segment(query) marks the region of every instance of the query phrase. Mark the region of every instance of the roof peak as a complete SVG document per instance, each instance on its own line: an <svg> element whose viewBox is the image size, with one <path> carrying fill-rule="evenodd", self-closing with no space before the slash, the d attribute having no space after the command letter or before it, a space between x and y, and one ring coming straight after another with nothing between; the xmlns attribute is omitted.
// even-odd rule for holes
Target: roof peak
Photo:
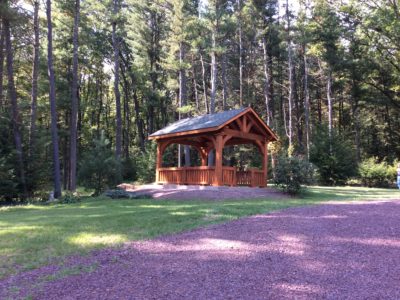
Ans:
<svg viewBox="0 0 400 300"><path fill-rule="evenodd" d="M149 136L152 137L175 133L189 131L194 130L198 130L210 128L217 127L233 118L248 109L243 107L242 108L229 110L218 112L211 114L205 114L186 118L178 120L155 132Z"/></svg>
<svg viewBox="0 0 400 300"><path fill-rule="evenodd" d="M208 132L220 130L222 127L246 114L251 113L264 129L267 134L272 136L276 141L277 137L273 132L257 114L251 107L240 107L242 108L228 110L214 113L201 115L178 120L159 130L153 133L149 137L149 139L167 138L173 136L178 136L198 134Z"/></svg>

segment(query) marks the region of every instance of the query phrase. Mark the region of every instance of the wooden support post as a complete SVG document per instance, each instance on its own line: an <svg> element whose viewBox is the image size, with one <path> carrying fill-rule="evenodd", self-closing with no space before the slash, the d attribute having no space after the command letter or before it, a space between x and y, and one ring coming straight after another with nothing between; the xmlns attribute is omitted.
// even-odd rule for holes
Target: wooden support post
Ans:
<svg viewBox="0 0 400 300"><path fill-rule="evenodd" d="M215 178L214 185L217 186L222 186L223 184L223 172L222 168L223 160L223 137L222 135L218 135L217 137L216 135L215 148Z"/></svg>
<svg viewBox="0 0 400 300"><path fill-rule="evenodd" d="M160 170L158 169L162 168L162 157L165 150L170 144L170 142L168 141L157 141L157 146L156 165L156 183L159 184L161 183L160 178Z"/></svg>
<svg viewBox="0 0 400 300"><path fill-rule="evenodd" d="M199 148L198 149L199 153L201 157L201 165L203 166L207 166L208 164L208 150L206 148L202 147L201 147Z"/></svg>
<svg viewBox="0 0 400 300"><path fill-rule="evenodd" d="M267 186L268 178L268 142L266 141L263 146L263 152L264 150L263 157L263 164L264 178L263 187L265 187Z"/></svg>
<svg viewBox="0 0 400 300"><path fill-rule="evenodd" d="M159 142L157 142L157 148L156 165L156 183L158 184L160 182L159 173L159 168L163 167L162 166L162 154L161 143Z"/></svg>
<svg viewBox="0 0 400 300"><path fill-rule="evenodd" d="M207 166L208 162L208 156L206 155L202 155L201 160L201 166Z"/></svg>

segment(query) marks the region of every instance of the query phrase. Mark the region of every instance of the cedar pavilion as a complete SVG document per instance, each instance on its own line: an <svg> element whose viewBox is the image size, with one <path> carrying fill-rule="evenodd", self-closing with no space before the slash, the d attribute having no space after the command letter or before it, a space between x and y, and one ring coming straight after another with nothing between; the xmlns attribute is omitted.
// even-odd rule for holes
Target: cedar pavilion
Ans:
<svg viewBox="0 0 400 300"><path fill-rule="evenodd" d="M269 142L277 141L277 136L263 121L252 108L242 108L213 114L203 115L191 118L181 119L150 135L149 138L157 141L156 183L161 184L166 183L225 186L247 185L253 187L265 187L267 182L267 172L268 156L267 147ZM235 145L239 144L253 144L258 148L263 157L261 169L253 168L246 171L239 171L234 167L223 166L223 146ZM201 158L201 166L193 167L162 167L162 159L165 149L172 144L190 145L198 151ZM215 166L208 166L208 154L215 148Z"/></svg>

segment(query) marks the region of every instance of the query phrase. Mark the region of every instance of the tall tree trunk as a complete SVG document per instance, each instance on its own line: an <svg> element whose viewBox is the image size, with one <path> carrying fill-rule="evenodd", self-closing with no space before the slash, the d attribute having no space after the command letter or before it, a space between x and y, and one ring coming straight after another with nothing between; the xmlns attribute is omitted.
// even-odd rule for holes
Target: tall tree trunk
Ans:
<svg viewBox="0 0 400 300"><path fill-rule="evenodd" d="M303 44L303 51L304 73L304 102L305 124L306 146L306 153L308 160L310 156L310 99L308 81L308 64L306 52L306 46L307 45Z"/></svg>
<svg viewBox="0 0 400 300"><path fill-rule="evenodd" d="M361 146L360 123L360 116L358 104L354 104L353 107L352 112L353 110L354 126L354 131L355 135L354 137L354 141L356 145L356 156L358 163L361 159Z"/></svg>
<svg viewBox="0 0 400 300"><path fill-rule="evenodd" d="M39 20L38 16L39 10L39 1L35 1L34 4L34 54L32 76L31 104L30 122L29 135L29 157L31 158L34 151L36 128L37 103L38 80L39 70Z"/></svg>
<svg viewBox="0 0 400 300"><path fill-rule="evenodd" d="M215 113L215 101L216 97L217 81L217 71L216 50L216 38L217 30L218 29L214 28L212 34L212 41L211 62L211 85L210 106L210 113L213 114ZM209 154L208 159L208 165L210 166L214 164L214 158L215 154L213 149Z"/></svg>
<svg viewBox="0 0 400 300"><path fill-rule="evenodd" d="M316 92L316 97L318 100L317 104L318 120L318 124L321 125L322 123L322 103L320 87L318 85Z"/></svg>
<svg viewBox="0 0 400 300"><path fill-rule="evenodd" d="M59 198L61 194L60 169L58 136L57 121L56 99L55 88L55 77L53 63L52 27L51 6L51 0L47 0L47 5L46 9L47 19L48 35L47 33L48 41L48 72L50 88L49 95L50 106L51 122L51 131L53 150L53 169L54 191L54 198Z"/></svg>
<svg viewBox="0 0 400 300"><path fill-rule="evenodd" d="M183 68L185 57L185 46L182 41L181 41L179 45L179 62L180 66L179 71L179 107L181 108L187 105L186 81L186 73L184 68ZM191 163L190 160L190 149L188 145L185 145L184 148L185 166L189 167ZM179 120L182 116L182 114L180 111L179 114Z"/></svg>
<svg viewBox="0 0 400 300"><path fill-rule="evenodd" d="M287 40L288 62L288 76L289 82L288 105L288 130L287 134L289 142L289 155L291 155L293 150L293 122L292 118L293 98L294 81L293 74L293 70L294 66L293 65L292 52L290 32L291 30L289 11L289 4L288 0L286 0L286 7L287 29Z"/></svg>
<svg viewBox="0 0 400 300"><path fill-rule="evenodd" d="M135 118L138 134L139 138L139 142L140 148L142 152L145 152L145 141L143 121L141 117L140 116L140 111L139 102L136 91L135 89L133 92L134 105L135 113Z"/></svg>
<svg viewBox="0 0 400 300"><path fill-rule="evenodd" d="M129 76L131 80L132 87L131 88L133 92L134 107L135 113L135 122L137 129L139 140L139 145L142 152L145 152L145 138L143 125L143 121L140 115L140 105L135 86L136 86L136 81L132 67L131 63L132 59L131 60L129 56L126 60L122 54L121 57L125 66L125 67L128 71Z"/></svg>
<svg viewBox="0 0 400 300"><path fill-rule="evenodd" d="M355 135L354 139L356 147L356 158L358 163L361 159L361 153L360 126L359 104L358 97L358 85L356 81L354 79L355 75L353 71L352 90L352 107L353 123Z"/></svg>
<svg viewBox="0 0 400 300"><path fill-rule="evenodd" d="M99 103L97 108L96 121L96 127L97 125L96 134L97 134L96 138L99 138L100 136L100 129L101 117L103 110L103 87L102 72L100 71L98 71L96 77L96 86L98 87L99 95Z"/></svg>
<svg viewBox="0 0 400 300"><path fill-rule="evenodd" d="M333 119L333 109L332 104L333 106L332 93L332 72L330 67L328 67L327 73L326 84L326 88L328 107L328 130L330 145L330 151L332 151L332 139Z"/></svg>
<svg viewBox="0 0 400 300"><path fill-rule="evenodd" d="M293 79L294 83L293 92L294 105L295 109L296 121L295 120L296 128L297 140L298 148L301 152L303 149L303 128L301 120L302 116L302 106L300 103L300 99L298 89L298 82L296 72L296 68L293 68Z"/></svg>
<svg viewBox="0 0 400 300"><path fill-rule="evenodd" d="M196 70L194 60L193 54L192 56L192 74L194 94L195 97L196 109L198 113L200 110L200 106L198 92L197 82L196 75Z"/></svg>
<svg viewBox="0 0 400 300"><path fill-rule="evenodd" d="M226 110L227 106L228 90L227 84L226 65L227 65L226 60L226 54L224 51L222 58L222 64L221 68L222 82L223 86L222 87L222 94L223 92L222 99L222 109L225 110Z"/></svg>
<svg viewBox="0 0 400 300"><path fill-rule="evenodd" d="M265 102L267 114L267 124L270 126L273 118L271 106L272 102L272 83L270 66L269 61L271 59L268 54L266 37L263 37L263 53L264 75L265 79L264 94Z"/></svg>
<svg viewBox="0 0 400 300"><path fill-rule="evenodd" d="M76 190L76 181L77 159L77 126L78 104L78 46L79 23L80 15L80 0L75 0L74 24L73 33L73 57L72 80L71 110L70 138L70 166L69 170L70 172L70 176L69 190L73 192Z"/></svg>
<svg viewBox="0 0 400 300"><path fill-rule="evenodd" d="M69 188L70 180L70 174L69 170L70 166L69 161L69 140L67 135L64 135L64 143L61 143L60 147L62 148L63 156L63 184L63 189L65 190ZM64 116L64 120L66 128L69 124L71 120L70 121L70 116L68 110L66 110Z"/></svg>
<svg viewBox="0 0 400 300"><path fill-rule="evenodd" d="M1 21L0 24L1 28L0 45L0 111L4 108L3 86L4 66L4 35L5 37L4 31L4 27Z"/></svg>
<svg viewBox="0 0 400 300"><path fill-rule="evenodd" d="M11 42L10 25L8 17L3 17L2 23L5 40L7 61L8 88L8 92L11 104L12 114L12 120L14 140L16 149L17 160L18 164L18 169L19 177L23 192L22 198L25 199L27 198L27 189L25 175L24 161L22 145L22 137L20 129L20 116L19 109L17 101L17 95L15 87L14 78L13 51ZM5 5L8 5L7 1Z"/></svg>
<svg viewBox="0 0 400 300"><path fill-rule="evenodd" d="M148 105L148 120L147 131L148 133L152 133L154 130L154 106L150 105L149 107Z"/></svg>
<svg viewBox="0 0 400 300"><path fill-rule="evenodd" d="M117 32L117 21L116 19L119 13L119 0L113 0L113 16L114 18L112 24L112 38L114 54L114 89L116 108L116 139L115 152L117 159L121 158L122 148L122 127L121 110L121 106L119 86L119 38Z"/></svg>
<svg viewBox="0 0 400 300"><path fill-rule="evenodd" d="M216 97L217 81L217 71L216 50L216 30L214 30L212 34L212 41L211 62L211 86L210 107L210 112L211 114L215 113L215 101Z"/></svg>
<svg viewBox="0 0 400 300"><path fill-rule="evenodd" d="M338 128L338 132L341 133L343 132L341 131L345 129L345 125L343 121L344 116L343 118L344 112L343 114L344 109L343 92L341 92L339 97L338 98L338 122L337 124Z"/></svg>
<svg viewBox="0 0 400 300"><path fill-rule="evenodd" d="M243 105L243 50L242 31L241 12L242 8L242 4L241 0L237 0L238 12L238 24L239 54L239 104L241 108Z"/></svg>
<svg viewBox="0 0 400 300"><path fill-rule="evenodd" d="M130 131L131 126L130 125L130 112L129 97L131 93L131 89L127 79L126 73L126 69L124 64L121 64L121 73L123 80L123 89L124 93L123 104L124 109L123 120L124 127L123 132L123 145L124 159L129 159L130 154L129 156L130 136L131 136Z"/></svg>
<svg viewBox="0 0 400 300"><path fill-rule="evenodd" d="M200 52L200 60L202 68L202 77L203 93L205 109L205 110L208 115L210 112L208 100L207 91L206 74L206 73L203 56Z"/></svg>

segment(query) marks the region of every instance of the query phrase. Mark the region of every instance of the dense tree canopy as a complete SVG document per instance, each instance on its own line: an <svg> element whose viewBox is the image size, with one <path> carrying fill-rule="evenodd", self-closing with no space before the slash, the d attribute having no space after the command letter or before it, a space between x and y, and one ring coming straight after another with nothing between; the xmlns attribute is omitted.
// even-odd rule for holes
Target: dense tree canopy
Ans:
<svg viewBox="0 0 400 300"><path fill-rule="evenodd" d="M391 163L400 157L400 12L397 0L382 1L294 0L153 0L51 0L2 0L1 5L0 74L0 199L20 199L37 196L40 191L50 190L58 176L63 189L76 190L76 177L82 165L101 139L107 139L117 162L122 163L122 175L126 178L137 176L135 169L147 169L134 165L153 161L149 152L154 150L146 139L150 133L181 117L216 112L242 106L252 106L280 136L281 149L289 149L289 153L310 157L310 150L323 143L317 129L327 126L328 152L334 152L338 138L353 152L356 162L371 158ZM190 154L186 148L184 158L189 162Z"/></svg>

